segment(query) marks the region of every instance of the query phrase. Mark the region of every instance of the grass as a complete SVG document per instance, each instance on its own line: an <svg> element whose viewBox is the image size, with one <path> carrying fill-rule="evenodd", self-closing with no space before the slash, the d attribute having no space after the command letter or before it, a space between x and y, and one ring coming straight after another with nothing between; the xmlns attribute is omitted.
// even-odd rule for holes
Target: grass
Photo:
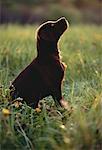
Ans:
<svg viewBox="0 0 102 150"><path fill-rule="evenodd" d="M36 56L36 43L34 34L36 27L31 26L7 25L9 26L2 25L0 28L0 84L1 84L0 89L0 139L1 150L17 150L21 149L28 150L88 150L102 150L102 27L89 25L79 25L70 27L69 31L64 34L59 44L63 58L63 61L67 64L67 68L65 76L65 80L63 86L63 94L66 100L69 104L69 109L65 110L61 108L56 108L53 100L50 96L46 98L41 101L41 109L32 109L25 104L22 104L19 102L9 105L10 98L9 93L10 92L8 88L10 83L25 66L30 63L32 59Z"/></svg>

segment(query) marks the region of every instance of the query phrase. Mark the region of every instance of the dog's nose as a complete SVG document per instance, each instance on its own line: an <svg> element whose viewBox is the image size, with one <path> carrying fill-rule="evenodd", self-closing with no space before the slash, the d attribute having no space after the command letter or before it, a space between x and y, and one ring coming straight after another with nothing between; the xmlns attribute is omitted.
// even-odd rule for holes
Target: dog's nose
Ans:
<svg viewBox="0 0 102 150"><path fill-rule="evenodd" d="M58 21L66 21L68 20L64 17L62 17L57 20Z"/></svg>

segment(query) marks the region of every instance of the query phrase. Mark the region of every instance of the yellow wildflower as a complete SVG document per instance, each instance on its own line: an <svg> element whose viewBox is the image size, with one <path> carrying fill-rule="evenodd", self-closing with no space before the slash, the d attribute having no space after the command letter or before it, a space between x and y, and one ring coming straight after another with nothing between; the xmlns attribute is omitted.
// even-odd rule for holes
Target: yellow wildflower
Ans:
<svg viewBox="0 0 102 150"><path fill-rule="evenodd" d="M5 108L3 108L2 111L3 115L8 116L11 114L10 110Z"/></svg>
<svg viewBox="0 0 102 150"><path fill-rule="evenodd" d="M61 129L66 130L66 129L65 125L61 124L60 127Z"/></svg>
<svg viewBox="0 0 102 150"><path fill-rule="evenodd" d="M41 112L41 109L39 108L37 108L36 107L35 112L39 112L37 113Z"/></svg>
<svg viewBox="0 0 102 150"><path fill-rule="evenodd" d="M71 143L70 142L70 139L69 138L65 136L64 138L64 142L67 144Z"/></svg>

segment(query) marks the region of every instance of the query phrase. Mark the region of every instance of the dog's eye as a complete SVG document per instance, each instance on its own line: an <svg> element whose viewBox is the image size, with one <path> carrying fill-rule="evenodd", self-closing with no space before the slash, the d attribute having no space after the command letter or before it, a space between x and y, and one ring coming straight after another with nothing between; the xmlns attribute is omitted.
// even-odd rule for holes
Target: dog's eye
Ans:
<svg viewBox="0 0 102 150"><path fill-rule="evenodd" d="M53 27L54 25L52 22L51 26Z"/></svg>

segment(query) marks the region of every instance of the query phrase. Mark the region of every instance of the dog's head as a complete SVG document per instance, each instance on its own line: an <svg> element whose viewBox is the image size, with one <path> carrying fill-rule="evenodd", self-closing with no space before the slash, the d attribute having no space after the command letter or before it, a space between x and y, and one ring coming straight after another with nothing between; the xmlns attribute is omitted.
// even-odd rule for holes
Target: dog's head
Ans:
<svg viewBox="0 0 102 150"><path fill-rule="evenodd" d="M58 41L60 37L68 27L69 26L68 21L64 18L66 17L62 17L56 21L49 21L44 23L38 28L37 35L37 39L41 39L49 41L56 41L57 42Z"/></svg>

